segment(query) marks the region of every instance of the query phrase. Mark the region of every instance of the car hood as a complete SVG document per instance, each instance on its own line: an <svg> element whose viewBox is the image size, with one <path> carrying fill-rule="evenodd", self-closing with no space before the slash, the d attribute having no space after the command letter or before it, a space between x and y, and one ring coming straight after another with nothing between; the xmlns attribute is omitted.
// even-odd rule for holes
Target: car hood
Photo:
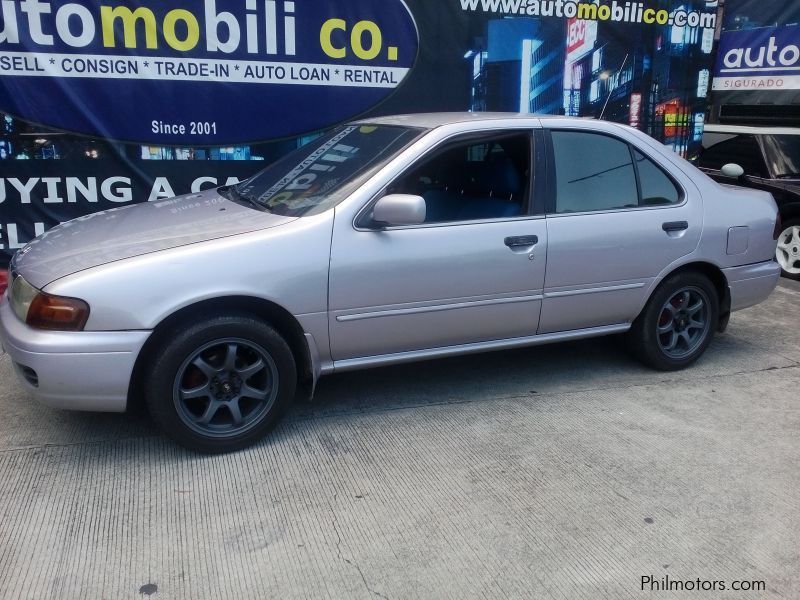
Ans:
<svg viewBox="0 0 800 600"><path fill-rule="evenodd" d="M34 240L14 255L10 267L21 274L33 285L40 289L58 279L76 272L112 262L181 246L274 227L293 221L295 217L278 216L230 201L214 190L170 199L127 206L82 217L57 226Z"/></svg>
<svg viewBox="0 0 800 600"><path fill-rule="evenodd" d="M800 179L796 179L792 178L793 179L785 179L781 181L787 190L795 194L800 195Z"/></svg>

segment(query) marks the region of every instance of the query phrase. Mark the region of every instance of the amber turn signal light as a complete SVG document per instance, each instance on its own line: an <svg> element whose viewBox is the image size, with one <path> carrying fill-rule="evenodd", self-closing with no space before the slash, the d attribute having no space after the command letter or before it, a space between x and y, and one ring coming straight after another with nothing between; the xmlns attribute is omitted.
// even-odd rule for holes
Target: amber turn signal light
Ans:
<svg viewBox="0 0 800 600"><path fill-rule="evenodd" d="M90 310L87 303L78 299L55 296L40 292L31 302L26 321L29 326L38 329L54 331L82 331L88 319Z"/></svg>

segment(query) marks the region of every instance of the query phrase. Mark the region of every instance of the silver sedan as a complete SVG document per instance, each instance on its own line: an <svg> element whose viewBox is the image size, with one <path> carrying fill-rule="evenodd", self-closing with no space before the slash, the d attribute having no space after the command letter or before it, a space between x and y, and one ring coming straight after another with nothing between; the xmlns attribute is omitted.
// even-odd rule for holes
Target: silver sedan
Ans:
<svg viewBox="0 0 800 600"><path fill-rule="evenodd" d="M721 186L663 146L635 129L600 121L518 115L469 113L395 116L348 124L295 151L239 185L100 213L57 226L18 252L12 261L10 289L0 307L0 338L23 384L44 403L60 408L118 412L142 397L155 421L181 444L207 453L241 448L265 436L301 388L312 393L318 378L329 373L440 357L627 332L635 356L658 370L682 369L697 360L734 311L762 302L773 291L781 271L774 259L779 226L775 202L768 193Z"/></svg>

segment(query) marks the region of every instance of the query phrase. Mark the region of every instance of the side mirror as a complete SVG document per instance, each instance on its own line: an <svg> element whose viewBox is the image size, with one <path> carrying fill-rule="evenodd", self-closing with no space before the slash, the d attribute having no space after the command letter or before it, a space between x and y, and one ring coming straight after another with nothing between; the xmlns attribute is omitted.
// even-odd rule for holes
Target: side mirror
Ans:
<svg viewBox="0 0 800 600"><path fill-rule="evenodd" d="M728 177L738 179L744 176L745 172L743 168L739 165L734 163L730 163L724 165L721 169L722 174Z"/></svg>
<svg viewBox="0 0 800 600"><path fill-rule="evenodd" d="M425 222L426 214L426 203L423 197L414 195L402 194L392 194L383 197L374 205L372 218L373 222L392 226L405 225L417 225Z"/></svg>

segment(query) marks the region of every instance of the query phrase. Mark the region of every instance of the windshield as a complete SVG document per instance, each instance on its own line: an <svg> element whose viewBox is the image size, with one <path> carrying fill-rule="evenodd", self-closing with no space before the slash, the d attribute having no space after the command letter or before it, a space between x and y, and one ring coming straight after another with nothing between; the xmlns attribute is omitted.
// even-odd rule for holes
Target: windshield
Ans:
<svg viewBox="0 0 800 600"><path fill-rule="evenodd" d="M763 140L766 156L770 170L777 178L785 178L800 177L800 135L765 135Z"/></svg>
<svg viewBox="0 0 800 600"><path fill-rule="evenodd" d="M301 216L318 214L339 203L367 178L405 147L420 136L423 130L394 126L348 125L317 139L282 158L251 178L230 189L231 195L247 201L258 207L283 216Z"/></svg>

